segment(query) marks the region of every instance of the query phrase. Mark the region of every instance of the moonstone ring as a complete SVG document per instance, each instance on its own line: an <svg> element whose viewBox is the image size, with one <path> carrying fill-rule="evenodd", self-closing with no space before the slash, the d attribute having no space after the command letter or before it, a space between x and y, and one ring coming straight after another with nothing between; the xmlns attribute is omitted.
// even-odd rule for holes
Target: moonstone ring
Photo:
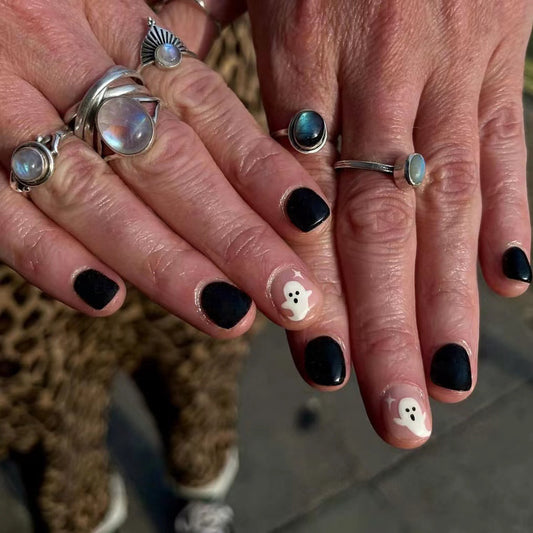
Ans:
<svg viewBox="0 0 533 533"><path fill-rule="evenodd" d="M197 58L196 54L188 49L180 39L170 31L158 26L152 18L148 18L148 32L143 41L141 46L139 71L152 64L161 69L172 69L178 67L184 57L190 57Z"/></svg>
<svg viewBox="0 0 533 533"><path fill-rule="evenodd" d="M377 162L353 160L345 160L337 161L334 165L334 170L345 169L354 169L376 171L393 175L395 183L400 189L404 189L409 186L413 187L417 187L421 185L424 179L426 170L426 166L424 158L421 154L413 153L405 157L398 159L394 165L385 164Z"/></svg>
<svg viewBox="0 0 533 533"><path fill-rule="evenodd" d="M55 159L59 152L59 147L62 140L73 132L66 127L50 135L37 137L36 141L25 142L18 146L14 151L11 158L11 163L10 184L13 190L20 193L29 193L31 189L43 184L53 175L55 166Z"/></svg>
<svg viewBox="0 0 533 533"><path fill-rule="evenodd" d="M122 156L133 156L146 152L151 146L155 138L155 125L157 121L160 103L159 99L151 95L146 88L140 73L121 66L113 66L87 91L81 102L69 110L65 117L65 122L71 126L75 135L87 143L107 161Z"/></svg>
<svg viewBox="0 0 533 533"><path fill-rule="evenodd" d="M297 151L303 154L309 154L318 152L326 144L328 135L326 123L322 116L318 112L308 109L304 109L296 113L292 118L289 124L288 128L276 131L270 134L274 138L278 138L287 136L292 147Z"/></svg>

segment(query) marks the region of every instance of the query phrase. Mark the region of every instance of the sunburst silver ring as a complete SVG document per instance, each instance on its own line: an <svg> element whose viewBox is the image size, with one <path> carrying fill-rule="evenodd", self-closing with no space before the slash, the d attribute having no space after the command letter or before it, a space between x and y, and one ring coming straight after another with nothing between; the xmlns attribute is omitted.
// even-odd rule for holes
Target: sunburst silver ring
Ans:
<svg viewBox="0 0 533 533"><path fill-rule="evenodd" d="M172 69L178 67L185 56L196 58L196 54L188 49L181 39L168 30L157 25L153 18L149 17L148 20L149 29L142 43L140 53L140 62L139 71L152 64L161 69Z"/></svg>

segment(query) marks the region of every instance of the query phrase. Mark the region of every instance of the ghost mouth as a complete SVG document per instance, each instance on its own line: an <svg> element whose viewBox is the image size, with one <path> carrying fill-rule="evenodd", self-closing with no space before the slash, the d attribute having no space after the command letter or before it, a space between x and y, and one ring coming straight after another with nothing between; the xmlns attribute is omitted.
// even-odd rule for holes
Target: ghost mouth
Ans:
<svg viewBox="0 0 533 533"><path fill-rule="evenodd" d="M411 414L410 417L412 421L415 421L415 415L413 414Z"/></svg>

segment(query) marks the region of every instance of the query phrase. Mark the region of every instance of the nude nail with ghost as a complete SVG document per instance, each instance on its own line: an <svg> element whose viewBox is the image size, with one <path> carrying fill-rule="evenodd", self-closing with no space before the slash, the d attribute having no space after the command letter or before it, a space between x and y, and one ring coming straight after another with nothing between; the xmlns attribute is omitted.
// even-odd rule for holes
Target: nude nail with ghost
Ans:
<svg viewBox="0 0 533 533"><path fill-rule="evenodd" d="M396 441L411 442L415 442L425 440L431 435L431 418L429 404L427 397L418 386L407 384L397 384L388 388L384 394L382 400L382 415L386 433Z"/></svg>
<svg viewBox="0 0 533 533"><path fill-rule="evenodd" d="M279 270L273 275L270 287L270 292L271 298L280 315L287 319L288 323L295 323L302 322L311 317L320 302L320 292L314 283L304 274L302 270L295 267L293 268L286 268Z"/></svg>

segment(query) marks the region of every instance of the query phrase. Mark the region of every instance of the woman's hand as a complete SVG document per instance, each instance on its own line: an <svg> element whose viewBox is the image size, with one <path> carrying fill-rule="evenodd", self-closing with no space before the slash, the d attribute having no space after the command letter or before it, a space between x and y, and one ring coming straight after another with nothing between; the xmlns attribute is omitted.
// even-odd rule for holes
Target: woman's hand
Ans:
<svg viewBox="0 0 533 533"><path fill-rule="evenodd" d="M307 243L328 229L329 210L316 183L284 149L262 132L219 76L197 59L185 58L177 69L162 71L152 66L143 70L147 87L166 104L160 113L154 145L143 155L117 160L108 165L80 139L71 136L61 146L54 174L46 183L32 189L29 200L9 189L8 178L11 153L18 144L63 128L63 114L114 64L137 68L140 48L148 29L148 17L157 17L142 0L66 0L62 2L0 0L0 94L3 103L0 107L0 258L41 289L79 310L99 317L114 312L123 302L125 290L122 278L130 281L151 298L205 332L221 338L240 335L252 324L255 310L250 297L267 316L287 329L300 329L312 323L321 306L322 292L308 268L281 238ZM157 22L178 34L192 50L204 53L217 29L191 1L164 5ZM312 293L298 317L286 306L288 282L296 281Z"/></svg>
<svg viewBox="0 0 533 533"><path fill-rule="evenodd" d="M335 205L335 233L322 233L322 242L292 244L327 289L321 317L306 330L288 334L299 371L313 385L339 385L342 347L345 359L351 355L370 419L381 437L399 447L414 447L427 439L431 428L428 394L444 402L457 402L469 395L476 381L479 317L476 265L478 253L485 278L494 291L507 297L524 293L532 277L529 264L530 228L526 191L525 154L522 108L522 87L524 56L533 17L533 5L529 0L482 1L450 0L411 1L248 0L257 52L262 91L271 131L286 127L292 115L301 108L315 109L325 117L332 140L342 135L341 155L337 155L334 143L316 155L296 155ZM386 164L415 151L424 155L429 169L425 182L418 190L400 191L387 175L374 172L347 169L335 174L331 167L336 158L379 161ZM341 271L345 300L341 297Z"/></svg>

